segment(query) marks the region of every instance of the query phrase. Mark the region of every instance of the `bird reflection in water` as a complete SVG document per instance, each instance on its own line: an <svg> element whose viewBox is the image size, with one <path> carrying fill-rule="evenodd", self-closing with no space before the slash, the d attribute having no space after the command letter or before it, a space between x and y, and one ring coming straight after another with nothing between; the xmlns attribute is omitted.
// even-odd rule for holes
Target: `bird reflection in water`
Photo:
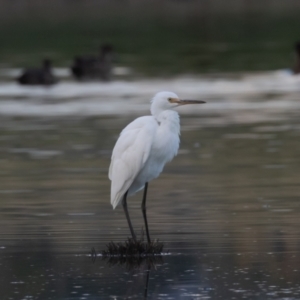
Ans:
<svg viewBox="0 0 300 300"><path fill-rule="evenodd" d="M142 286L143 284L144 286L143 299L148 299L149 286L150 272L155 270L164 263L162 255L153 255L149 256L124 256L120 257L116 256L102 256L102 261L105 261L110 267L115 266L120 266L125 267L126 270L132 272L133 276L138 273L138 278L143 280ZM141 291L136 290L141 288L141 285L137 285L137 281L135 279L128 288L127 294L132 295L128 298L126 297L123 299L129 299L134 294L140 294Z"/></svg>
<svg viewBox="0 0 300 300"><path fill-rule="evenodd" d="M148 299L149 284L150 274L151 270L154 271L160 266L164 265L163 254L157 255L104 255L102 250L101 261L107 263L111 267L117 266L124 267L128 272L132 272L133 276L139 275L138 278L140 279L145 277L144 282L144 286L143 299ZM140 287L135 280L134 280L129 288L128 292L130 295L138 293L134 292L132 290ZM92 247L91 256L93 263L95 263L98 256L95 248ZM143 273L143 277L139 276ZM125 297L124 299L130 299Z"/></svg>

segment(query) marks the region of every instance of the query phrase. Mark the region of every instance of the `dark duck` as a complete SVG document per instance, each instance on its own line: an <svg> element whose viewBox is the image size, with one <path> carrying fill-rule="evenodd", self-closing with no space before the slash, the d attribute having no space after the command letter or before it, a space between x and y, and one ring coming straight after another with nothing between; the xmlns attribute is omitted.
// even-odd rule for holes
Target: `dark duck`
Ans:
<svg viewBox="0 0 300 300"><path fill-rule="evenodd" d="M71 68L72 73L76 79L81 80L98 80L107 81L111 80L112 71L113 53L113 48L110 44L106 44L101 46L99 56L76 56L74 59L73 64Z"/></svg>
<svg viewBox="0 0 300 300"><path fill-rule="evenodd" d="M300 74L300 41L299 41L295 43L295 47L296 61L294 68L293 67L294 74Z"/></svg>
<svg viewBox="0 0 300 300"><path fill-rule="evenodd" d="M17 79L18 82L23 85L52 85L58 82L57 78L53 75L52 70L52 64L51 60L47 59L44 59L41 68L39 68L25 69L23 72Z"/></svg>

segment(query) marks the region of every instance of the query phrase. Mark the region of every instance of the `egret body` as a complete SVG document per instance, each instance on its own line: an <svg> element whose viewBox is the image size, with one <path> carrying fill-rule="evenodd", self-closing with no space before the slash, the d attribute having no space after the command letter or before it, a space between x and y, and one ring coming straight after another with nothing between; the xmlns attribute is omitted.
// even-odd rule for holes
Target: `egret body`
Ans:
<svg viewBox="0 0 300 300"><path fill-rule="evenodd" d="M153 179L158 177L167 162L171 161L178 151L179 147L180 124L179 115L174 109L179 106L189 104L200 104L206 102L195 100L181 100L175 93L169 92L159 92L153 97L151 105L151 116L145 116L137 118L123 129L113 149L109 171L109 178L111 181L111 203L114 209L122 200L124 210L133 239L136 240L136 236L133 229L128 212L127 205L127 197L134 194L144 188L144 192L142 204L142 209L147 237L148 243L151 241L149 233L146 212L146 199L148 184Z"/></svg>

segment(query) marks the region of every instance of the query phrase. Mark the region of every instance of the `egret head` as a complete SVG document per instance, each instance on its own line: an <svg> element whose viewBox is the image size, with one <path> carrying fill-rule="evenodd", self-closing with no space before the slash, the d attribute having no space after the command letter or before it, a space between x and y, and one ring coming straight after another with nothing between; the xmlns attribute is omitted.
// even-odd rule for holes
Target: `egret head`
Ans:
<svg viewBox="0 0 300 300"><path fill-rule="evenodd" d="M205 101L197 100L184 100L179 98L175 93L166 91L162 91L164 92L159 92L154 96L152 100L151 111L152 115L155 115L161 112L161 111L173 109L176 107L183 105L190 104L201 104L205 103Z"/></svg>

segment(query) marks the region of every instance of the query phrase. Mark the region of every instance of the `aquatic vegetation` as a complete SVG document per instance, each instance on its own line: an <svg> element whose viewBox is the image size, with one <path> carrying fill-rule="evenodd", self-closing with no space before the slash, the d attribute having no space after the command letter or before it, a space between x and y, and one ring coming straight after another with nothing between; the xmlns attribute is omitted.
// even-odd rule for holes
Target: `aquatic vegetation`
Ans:
<svg viewBox="0 0 300 300"><path fill-rule="evenodd" d="M157 270L156 269L164 263L163 256L161 255L153 255L149 256L102 256L102 261L105 261L110 267L117 266L124 266L128 271L133 270L134 270L146 267L148 270L153 269Z"/></svg>
<svg viewBox="0 0 300 300"><path fill-rule="evenodd" d="M128 238L124 243L119 243L111 242L106 245L106 249L102 251L102 256L113 257L140 257L153 256L162 254L163 249L164 245L163 243L159 242L159 240L154 240L149 243L144 241L143 237L139 240L134 241L132 238Z"/></svg>

